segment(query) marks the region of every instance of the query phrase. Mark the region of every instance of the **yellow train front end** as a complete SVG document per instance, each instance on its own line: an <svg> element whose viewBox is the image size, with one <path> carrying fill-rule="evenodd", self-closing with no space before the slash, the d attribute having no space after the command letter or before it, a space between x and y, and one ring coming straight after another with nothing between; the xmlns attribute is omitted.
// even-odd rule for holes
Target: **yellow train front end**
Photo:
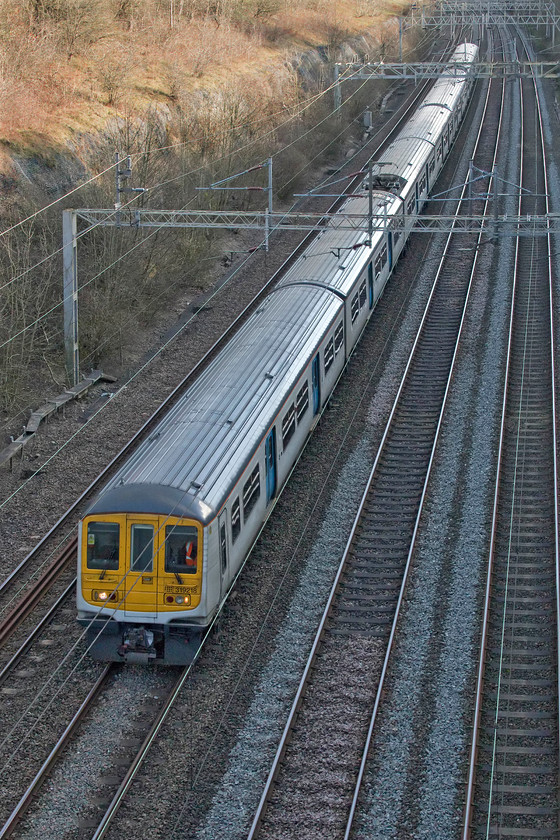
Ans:
<svg viewBox="0 0 560 840"><path fill-rule="evenodd" d="M87 627L92 656L107 661L159 661L171 664L183 664L191 659L200 639L195 616L201 601L202 589L203 527L195 520L164 515L146 514L94 513L83 520L80 532L80 573L78 585L78 620Z"/></svg>

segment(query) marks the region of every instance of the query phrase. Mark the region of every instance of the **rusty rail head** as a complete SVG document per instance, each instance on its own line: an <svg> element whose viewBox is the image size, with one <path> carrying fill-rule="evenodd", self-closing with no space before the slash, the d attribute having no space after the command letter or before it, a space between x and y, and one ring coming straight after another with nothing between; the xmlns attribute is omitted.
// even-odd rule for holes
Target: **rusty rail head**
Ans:
<svg viewBox="0 0 560 840"><path fill-rule="evenodd" d="M77 537L74 537L57 556L30 590L24 594L0 624L0 648L34 608L41 598L71 561L75 561L77 548Z"/></svg>

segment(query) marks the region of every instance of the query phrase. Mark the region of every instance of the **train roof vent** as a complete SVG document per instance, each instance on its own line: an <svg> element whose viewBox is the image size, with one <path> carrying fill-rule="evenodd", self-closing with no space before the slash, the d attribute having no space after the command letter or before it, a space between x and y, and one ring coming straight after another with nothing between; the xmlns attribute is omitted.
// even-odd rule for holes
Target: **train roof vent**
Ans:
<svg viewBox="0 0 560 840"><path fill-rule="evenodd" d="M194 496L201 489L203 485L200 483L193 481L189 484L188 492L193 494Z"/></svg>

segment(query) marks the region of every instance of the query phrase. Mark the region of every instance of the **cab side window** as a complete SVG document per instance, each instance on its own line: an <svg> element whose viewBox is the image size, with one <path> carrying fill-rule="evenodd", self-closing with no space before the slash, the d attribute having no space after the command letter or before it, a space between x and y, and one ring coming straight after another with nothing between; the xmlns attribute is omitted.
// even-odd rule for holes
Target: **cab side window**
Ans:
<svg viewBox="0 0 560 840"><path fill-rule="evenodd" d="M241 527L241 523L240 504L239 497L237 497L232 505L231 518L232 542L235 542L240 533Z"/></svg>
<svg viewBox="0 0 560 840"><path fill-rule="evenodd" d="M165 571L174 574L193 574L197 573L198 555L198 532L196 526L174 525L165 527Z"/></svg>

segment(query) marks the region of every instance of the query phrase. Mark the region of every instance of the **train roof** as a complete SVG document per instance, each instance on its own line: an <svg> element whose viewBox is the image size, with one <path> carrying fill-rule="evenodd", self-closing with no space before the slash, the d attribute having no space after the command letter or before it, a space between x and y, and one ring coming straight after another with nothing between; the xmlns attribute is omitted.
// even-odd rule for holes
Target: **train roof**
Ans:
<svg viewBox="0 0 560 840"><path fill-rule="evenodd" d="M455 48L449 60L449 63L457 63L459 64L464 63L468 64L476 61L479 53L479 46L470 42L463 42Z"/></svg>
<svg viewBox="0 0 560 840"><path fill-rule="evenodd" d="M150 436L112 479L88 511L86 515L126 511L194 517L206 524L217 514L268 429L314 354L325 333L343 312L343 301L331 291L315 286L281 287L268 296L222 351L160 423Z"/></svg>
<svg viewBox="0 0 560 840"><path fill-rule="evenodd" d="M346 201L343 209L332 221L313 241L304 254L298 258L279 283L279 287L295 283L310 282L325 285L346 298L355 284L357 276L364 270L382 239L384 234L382 230L374 231L371 246L367 246L368 234L366 229L369 210L369 198L365 185L361 197L351 198ZM397 197L387 193L373 191L372 211L374 216L386 213L389 223L392 216L402 208L402 201ZM363 216L360 235L348 228L344 220L344 214ZM374 224L380 223L375 219Z"/></svg>
<svg viewBox="0 0 560 840"><path fill-rule="evenodd" d="M400 179L407 184L402 187L400 194L405 198L426 162L430 148L433 148L453 113L464 84L466 74L461 78L446 78L438 79L404 127L397 138L390 144L377 161L377 165L382 168L384 173ZM476 45L466 43L456 48L449 61L450 65L467 65L476 59L479 50Z"/></svg>
<svg viewBox="0 0 560 840"><path fill-rule="evenodd" d="M407 134L399 137L389 146L376 162L378 166L383 168L383 173L402 179L403 185L400 191L400 195L405 197L424 166L431 150L434 146L438 134L431 130L429 135L424 131L425 136L416 133L408 135L408 124L405 129ZM426 124L432 125L434 118Z"/></svg>

